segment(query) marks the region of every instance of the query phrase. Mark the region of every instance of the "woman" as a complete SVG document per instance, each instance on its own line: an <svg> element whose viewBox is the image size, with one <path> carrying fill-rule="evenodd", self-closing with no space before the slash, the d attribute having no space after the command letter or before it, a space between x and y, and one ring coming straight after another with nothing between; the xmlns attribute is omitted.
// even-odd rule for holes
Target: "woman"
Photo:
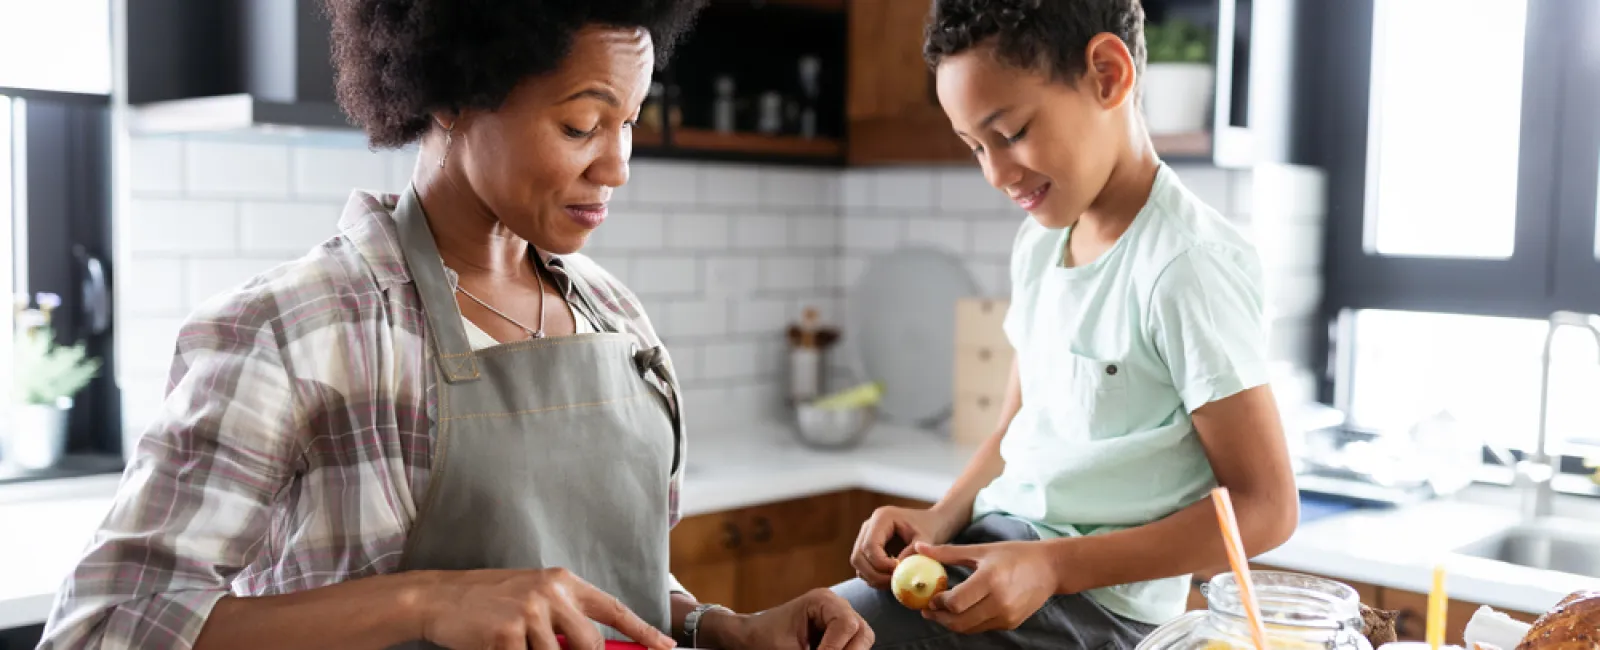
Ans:
<svg viewBox="0 0 1600 650"><path fill-rule="evenodd" d="M696 602L667 573L668 531L674 521L685 446L672 369L634 295L577 251L606 217L606 200L627 180L632 126L655 64L692 20L698 1L336 0L330 3L340 101L377 147L421 142L410 188L397 196L354 193L340 223L340 235L302 257L202 306L182 330L165 412L142 439L110 514L58 599L42 647L381 648L416 642L454 648L556 648L559 634L575 647L598 648L602 637L629 638L659 650L678 642L699 647L800 648L820 638L823 648L865 650L872 635L843 600L822 589L754 618Z"/></svg>
<svg viewBox="0 0 1600 650"><path fill-rule="evenodd" d="M1136 102L1144 64L1143 13L1138 0L936 0L925 50L936 75L937 95L958 136L971 148L988 181L1027 211L1014 242L1011 262L1012 296L1003 328L1017 352L997 428L940 503L929 509L882 508L862 527L851 562L863 578L837 587L873 626L880 644L920 649L1024 647L1132 648L1154 627L1184 612L1191 572L1226 564L1225 548L1207 492L1220 483L1231 491L1244 544L1252 556L1286 542L1298 524L1297 494L1279 418L1267 379L1264 295L1259 259L1253 247L1230 223L1186 188L1155 153ZM895 537L911 545L907 549L951 566L954 585L921 614L900 606L883 589L902 554L888 546Z"/></svg>

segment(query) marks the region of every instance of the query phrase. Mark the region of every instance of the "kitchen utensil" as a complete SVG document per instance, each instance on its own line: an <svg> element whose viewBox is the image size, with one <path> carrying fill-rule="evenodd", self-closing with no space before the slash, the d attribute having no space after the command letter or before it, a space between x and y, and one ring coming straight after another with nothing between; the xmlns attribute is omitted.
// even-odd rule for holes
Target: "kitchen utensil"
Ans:
<svg viewBox="0 0 1600 650"><path fill-rule="evenodd" d="M1231 567L1235 575L1241 602L1250 625L1251 636L1258 650L1268 650L1267 636L1258 602L1255 597L1250 569L1227 487L1218 487L1213 490L1211 494L1226 547Z"/></svg>
<svg viewBox="0 0 1600 650"><path fill-rule="evenodd" d="M790 398L796 402L803 402L817 398L824 389L823 380L825 351L835 343L839 335L836 329L821 326L816 308L808 307L803 312L801 322L790 327L788 333L790 348Z"/></svg>
<svg viewBox="0 0 1600 650"><path fill-rule="evenodd" d="M953 396L955 321L956 305L961 298L981 293L962 258L940 251L914 246L872 257L850 293L845 341L847 355L861 379L880 383L885 391L878 413L887 421L913 426L931 427L942 423L950 414Z"/></svg>
<svg viewBox="0 0 1600 650"><path fill-rule="evenodd" d="M1445 589L1446 574L1444 566L1436 566L1433 571L1432 582L1432 588L1429 594L1426 631L1426 639L1429 646L1432 650L1438 650L1444 644L1444 639L1448 601Z"/></svg>
<svg viewBox="0 0 1600 650"><path fill-rule="evenodd" d="M801 404L796 407L796 427L799 439L806 445L822 449L841 449L855 446L860 443L875 421L876 409L871 406L840 408L825 408L810 404Z"/></svg>

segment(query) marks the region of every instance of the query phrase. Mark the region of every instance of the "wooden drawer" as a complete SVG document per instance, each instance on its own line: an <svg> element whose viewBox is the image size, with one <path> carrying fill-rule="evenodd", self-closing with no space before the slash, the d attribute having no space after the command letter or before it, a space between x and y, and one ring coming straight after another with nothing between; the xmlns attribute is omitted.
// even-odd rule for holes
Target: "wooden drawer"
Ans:
<svg viewBox="0 0 1600 650"><path fill-rule="evenodd" d="M1011 346L976 345L978 346L958 346L955 355L955 375L954 381L956 394L988 394L1003 395L1006 388L1014 355Z"/></svg>
<svg viewBox="0 0 1600 650"><path fill-rule="evenodd" d="M991 393L975 393L958 394L955 399L951 424L951 438L959 444L979 444L996 430L1002 401L1001 392Z"/></svg>
<svg viewBox="0 0 1600 650"><path fill-rule="evenodd" d="M684 518L672 530L670 536L670 565L676 570L677 568L736 559L744 544L744 536L734 512L707 514Z"/></svg>
<svg viewBox="0 0 1600 650"><path fill-rule="evenodd" d="M1426 632L1428 603L1428 595L1393 589L1381 588L1378 595L1381 609L1401 612L1396 622L1397 637L1402 641L1424 641ZM1447 606L1445 640L1447 644L1462 645L1465 626L1481 605L1459 600L1450 600ZM1531 623L1538 615L1520 612L1500 610L1512 618Z"/></svg>
<svg viewBox="0 0 1600 650"><path fill-rule="evenodd" d="M844 524L847 496L841 493L788 501L740 510L734 514L744 538L742 551L747 554L780 552L799 547L828 543L846 534ZM855 531L848 531L852 538Z"/></svg>
<svg viewBox="0 0 1600 650"><path fill-rule="evenodd" d="M1010 346L1003 330L1003 324L1008 304L1005 300L973 298L958 300L956 311L956 337L955 346L959 349L965 347L987 347L1010 350Z"/></svg>

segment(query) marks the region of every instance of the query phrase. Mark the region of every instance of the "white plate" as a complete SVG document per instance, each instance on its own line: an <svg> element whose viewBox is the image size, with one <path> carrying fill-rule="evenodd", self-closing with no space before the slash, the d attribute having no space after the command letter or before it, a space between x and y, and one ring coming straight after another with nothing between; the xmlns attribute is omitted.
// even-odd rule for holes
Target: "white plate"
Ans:
<svg viewBox="0 0 1600 650"><path fill-rule="evenodd" d="M959 299L979 295L979 288L961 259L945 252L921 248L907 248L873 257L850 293L848 309L849 326L843 337L862 377L883 384L884 395L878 411L886 421L913 426L936 426L948 417L952 406L956 306Z"/></svg>

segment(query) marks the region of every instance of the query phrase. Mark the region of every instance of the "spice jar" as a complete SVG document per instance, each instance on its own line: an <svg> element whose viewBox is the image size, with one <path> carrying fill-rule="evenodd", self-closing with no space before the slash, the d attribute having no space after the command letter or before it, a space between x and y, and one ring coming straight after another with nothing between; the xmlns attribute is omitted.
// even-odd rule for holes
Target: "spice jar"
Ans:
<svg viewBox="0 0 1600 650"><path fill-rule="evenodd" d="M1309 575L1274 571L1257 571L1252 574L1253 587L1266 631L1268 646L1273 650L1374 650L1364 634L1358 594L1349 585ZM1207 610L1192 611L1156 629L1138 646L1138 650L1251 650L1255 647L1234 574L1227 572L1215 576L1202 589L1208 604Z"/></svg>

